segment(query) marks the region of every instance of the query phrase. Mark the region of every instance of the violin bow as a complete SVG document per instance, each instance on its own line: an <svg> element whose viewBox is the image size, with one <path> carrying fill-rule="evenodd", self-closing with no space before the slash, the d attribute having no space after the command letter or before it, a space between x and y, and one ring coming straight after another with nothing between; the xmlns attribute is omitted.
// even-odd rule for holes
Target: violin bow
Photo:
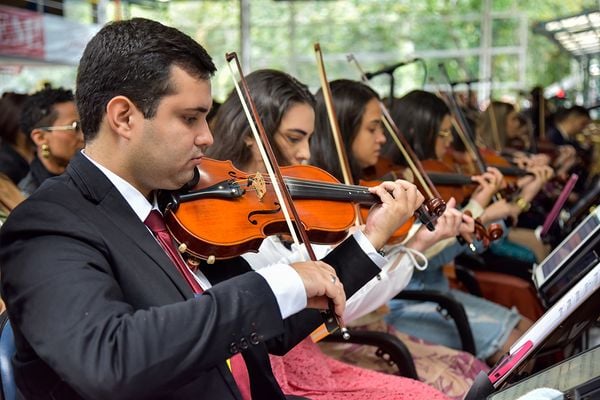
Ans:
<svg viewBox="0 0 600 400"><path fill-rule="evenodd" d="M337 115L335 111L331 89L327 77L323 59L323 54L319 43L315 43L314 48L323 96L334 141L345 185L354 185L355 183L352 176L350 165L345 149ZM358 205L356 205L356 225L360 225L361 221L360 213L358 210Z"/></svg>
<svg viewBox="0 0 600 400"><path fill-rule="evenodd" d="M453 125L458 133L465 146L474 158L475 162L481 173L485 173L487 170L487 166L477 146L474 141L475 136L467 122L465 116L457 102L454 93L445 64L441 63L438 66L441 72L441 74L450 88L450 94L448 98L450 109L455 118L453 120ZM503 197L497 192L492 199L499 200Z"/></svg>
<svg viewBox="0 0 600 400"><path fill-rule="evenodd" d="M422 212L419 218L423 223L422 217L426 216L430 218L431 224L425 223L430 230L434 230L433 222L444 213L446 206L445 202L442 200L437 190L424 170L418 158L393 120L388 110L382 101L378 100L379 105L383 115L382 122L385 127L409 165L415 176L419 181L425 191L428 198L421 207ZM357 68L361 77L361 81L366 85L370 87L369 79L353 54L348 54L347 58L349 62L353 62Z"/></svg>
<svg viewBox="0 0 600 400"><path fill-rule="evenodd" d="M493 105L493 102L491 98L489 100L488 111L486 111L490 113L492 136L494 142L494 146L496 151L499 152L501 151L501 146L496 115Z"/></svg>
<svg viewBox="0 0 600 400"><path fill-rule="evenodd" d="M297 230L309 256L312 261L318 261L305 229L298 214L279 168L278 163L251 95L236 52L226 53L226 59L235 88L249 123L252 132L279 201L289 229L295 244L300 245L296 231ZM333 301L329 298L329 309L322 311L324 322L328 332L332 332L339 327L345 340L350 338L349 332L335 313ZM236 79L234 70L231 64L233 60L240 78L241 86ZM292 223L292 217L296 223Z"/></svg>
<svg viewBox="0 0 600 400"><path fill-rule="evenodd" d="M446 68L443 63L439 63L438 67L445 82L450 87L450 94L447 98L451 112L454 116L453 120L453 124L464 144L473 157L482 174L486 171L487 167L474 141L475 135L468 124L465 116L456 100L453 86L451 85L449 76Z"/></svg>
<svg viewBox="0 0 600 400"><path fill-rule="evenodd" d="M450 95L446 97L449 104L449 108L454 117L452 121L453 126L464 144L467 150L473 157L475 163L483 174L487 169L487 167L480 152L473 139L475 137L467 122L465 117L456 100L453 87L450 83L449 75L444 64L440 63L438 66L442 75L450 89ZM481 232L485 231L488 241L493 241L499 239L503 233L502 229L499 224L491 223L487 231L478 218L474 222L481 225L480 230ZM501 195L497 193L493 196L492 200L497 201L501 199ZM437 97L443 98L439 92Z"/></svg>

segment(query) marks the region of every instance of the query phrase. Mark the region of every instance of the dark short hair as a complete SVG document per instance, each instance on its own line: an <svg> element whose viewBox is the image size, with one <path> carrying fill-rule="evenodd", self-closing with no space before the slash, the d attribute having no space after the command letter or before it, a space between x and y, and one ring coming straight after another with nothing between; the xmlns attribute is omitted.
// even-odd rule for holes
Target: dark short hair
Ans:
<svg viewBox="0 0 600 400"><path fill-rule="evenodd" d="M188 73L201 79L209 79L216 70L211 58L203 47L187 35L174 28L165 26L158 22L140 18L135 18L130 20L114 22L105 25L91 40L87 45L80 61L77 77L76 99L82 126L86 141L90 141L96 136L108 102L116 96L122 95L131 100L141 111L145 118L152 118L162 98L173 91L170 81L171 67L178 66Z"/></svg>
<svg viewBox="0 0 600 400"><path fill-rule="evenodd" d="M577 116L581 117L590 118L590 113L588 109L582 106L575 105L569 108L562 108L557 111L554 116L554 121L558 123L564 121L567 117L572 116Z"/></svg>
<svg viewBox="0 0 600 400"><path fill-rule="evenodd" d="M20 128L28 137L33 130L39 127L51 126L56 120L58 116L54 106L59 103L74 102L74 97L73 92L68 89L47 87L31 95L24 103L20 119Z"/></svg>
<svg viewBox="0 0 600 400"><path fill-rule="evenodd" d="M352 153L352 144L359 131L367 103L373 99L379 99L379 95L367 85L357 81L342 79L330 82L330 87L337 119L343 140L353 179L357 181L360 175L360 168ZM343 182L343 176L337 153L327 112L322 89L316 93L317 105L315 134L312 139L311 154L311 164L326 170Z"/></svg>
<svg viewBox="0 0 600 400"><path fill-rule="evenodd" d="M281 152L274 144L273 137L280 125L284 114L293 106L297 104L306 104L315 109L315 99L306 86L290 75L284 72L268 69L254 71L245 77L262 123L279 163L285 165L288 161L282 159ZM207 151L207 156L221 160L231 160L236 167L240 168L251 160L252 153L243 140L251 134L250 126L242 108L237 92L232 91L219 109L211 124L213 135L215 139L214 143Z"/></svg>

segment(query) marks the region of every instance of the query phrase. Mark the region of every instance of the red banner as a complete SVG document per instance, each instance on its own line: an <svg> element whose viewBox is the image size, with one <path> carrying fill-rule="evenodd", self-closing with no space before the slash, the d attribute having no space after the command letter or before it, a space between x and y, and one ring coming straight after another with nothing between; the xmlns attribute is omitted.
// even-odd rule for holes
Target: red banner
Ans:
<svg viewBox="0 0 600 400"><path fill-rule="evenodd" d="M44 23L42 14L34 12L7 7L0 6L0 54L10 56L16 56L41 59L44 59Z"/></svg>

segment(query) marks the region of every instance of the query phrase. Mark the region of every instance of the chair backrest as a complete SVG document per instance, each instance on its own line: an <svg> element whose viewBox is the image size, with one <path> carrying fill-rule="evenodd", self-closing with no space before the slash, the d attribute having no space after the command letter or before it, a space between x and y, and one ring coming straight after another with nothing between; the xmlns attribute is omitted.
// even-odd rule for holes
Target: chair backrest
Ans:
<svg viewBox="0 0 600 400"><path fill-rule="evenodd" d="M5 400L16 400L16 385L14 379L14 374L12 360L16 350L15 347L13 331L6 311L5 311L0 314L0 379L1 393L0 397Z"/></svg>

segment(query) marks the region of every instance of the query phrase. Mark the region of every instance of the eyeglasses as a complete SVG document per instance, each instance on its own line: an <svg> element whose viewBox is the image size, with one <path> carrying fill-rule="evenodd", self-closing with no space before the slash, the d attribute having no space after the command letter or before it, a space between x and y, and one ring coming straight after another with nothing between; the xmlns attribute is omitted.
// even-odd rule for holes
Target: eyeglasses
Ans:
<svg viewBox="0 0 600 400"><path fill-rule="evenodd" d="M81 126L79 121L74 121L73 123L69 125L43 127L36 128L45 131L74 131L72 132L77 133L81 132Z"/></svg>
<svg viewBox="0 0 600 400"><path fill-rule="evenodd" d="M441 130L438 132L438 136L443 139L450 138L452 137L452 131L449 129L445 130Z"/></svg>

